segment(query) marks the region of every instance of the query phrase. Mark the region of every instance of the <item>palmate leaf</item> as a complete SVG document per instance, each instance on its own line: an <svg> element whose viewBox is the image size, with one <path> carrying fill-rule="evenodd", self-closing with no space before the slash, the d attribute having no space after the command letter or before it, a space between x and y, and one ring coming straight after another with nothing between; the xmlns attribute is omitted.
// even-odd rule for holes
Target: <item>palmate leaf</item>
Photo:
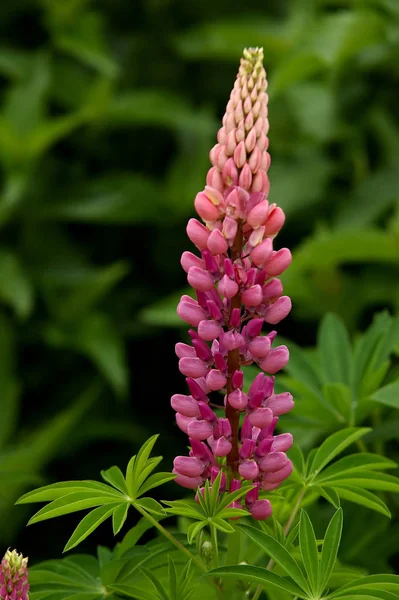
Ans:
<svg viewBox="0 0 399 600"><path fill-rule="evenodd" d="M85 555L80 555L58 560L52 560L44 562L34 566L29 569L29 580L31 588L29 596L33 600L38 600L53 597L59 600L63 600L67 598L71 600L79 600L84 597L87 600L102 599L106 597L105 590L99 578L99 568L97 560L93 557Z"/></svg>
<svg viewBox="0 0 399 600"><path fill-rule="evenodd" d="M314 456L313 460L309 466L309 473L314 476L318 473L341 452L354 442L359 439L371 430L370 428L363 428L349 427L341 430L333 434L326 439L318 449Z"/></svg>
<svg viewBox="0 0 399 600"><path fill-rule="evenodd" d="M284 546L271 536L253 527L245 525L240 525L240 527L249 538L263 549L267 555L283 568L294 581L307 595L311 595L310 587L301 569L295 560Z"/></svg>
<svg viewBox="0 0 399 600"><path fill-rule="evenodd" d="M315 533L309 517L303 509L301 512L299 528L299 543L301 556L311 590L314 594L319 585L319 561L317 543Z"/></svg>
<svg viewBox="0 0 399 600"><path fill-rule="evenodd" d="M29 524L87 509L94 509L84 517L75 530L66 545L64 551L69 550L77 545L89 535L103 522L112 515L113 531L115 535L120 531L127 517L128 511L131 505L144 516L149 518L149 513L158 518L165 514L162 506L152 498L137 498L146 491L174 478L174 474L162 473L147 478L160 461L162 457L152 458L148 457L158 436L152 436L143 446L137 455L130 460L128 467L126 480L118 467L114 467L102 472L102 476L110 485L93 481L73 481L58 483L42 487L26 494L19 499L18 503L22 504L33 502L49 502L30 519Z"/></svg>
<svg viewBox="0 0 399 600"><path fill-rule="evenodd" d="M343 586L338 590L334 591L330 596L331 599L339 598L343 598L357 592L363 592L366 596L370 591L383 592L389 592L396 595L398 598L399 590L399 576L395 575L370 575L356 580Z"/></svg>
<svg viewBox="0 0 399 600"><path fill-rule="evenodd" d="M267 589L269 585L282 590L304 600L310 596L290 579L276 575L265 568L248 565L236 565L232 566L226 566L212 570L208 574L209 576L218 577L231 577L235 579L240 579L264 586Z"/></svg>
<svg viewBox="0 0 399 600"><path fill-rule="evenodd" d="M327 528L324 540L323 545L319 568L319 574L318 583L316 587L316 592L321 595L329 581L336 562L339 547L342 533L343 517L343 513L342 509L338 509L332 518Z"/></svg>

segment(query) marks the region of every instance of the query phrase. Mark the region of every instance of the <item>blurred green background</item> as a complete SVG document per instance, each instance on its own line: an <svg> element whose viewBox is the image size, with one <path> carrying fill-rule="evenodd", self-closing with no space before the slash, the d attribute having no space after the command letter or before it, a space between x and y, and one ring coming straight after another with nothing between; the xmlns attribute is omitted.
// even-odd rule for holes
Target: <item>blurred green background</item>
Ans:
<svg viewBox="0 0 399 600"><path fill-rule="evenodd" d="M116 463L122 467L150 433L162 432L157 446L168 469L175 453L184 451L186 441L175 425L168 398L186 385L178 372L173 346L185 332L175 314L175 305L187 282L178 262L182 251L190 246L185 234L186 220L193 215L193 198L204 185L209 158L244 46L263 46L270 93L271 200L282 206L288 219L276 245L293 249L294 263L282 279L294 306L292 315L279 326L279 333L304 347L314 346L319 320L328 310L339 314L354 337L369 325L374 312L385 308L395 315L399 305L399 110L399 2L395 0L267 0L249 3L235 0L14 0L0 5L0 547L15 546L38 559L58 556L76 519L71 517L25 530L26 510L12 504L27 487L59 479L96 478L100 469ZM103 528L83 549L93 551L97 542L112 543L109 529ZM179 492L173 483L163 495L170 498Z"/></svg>

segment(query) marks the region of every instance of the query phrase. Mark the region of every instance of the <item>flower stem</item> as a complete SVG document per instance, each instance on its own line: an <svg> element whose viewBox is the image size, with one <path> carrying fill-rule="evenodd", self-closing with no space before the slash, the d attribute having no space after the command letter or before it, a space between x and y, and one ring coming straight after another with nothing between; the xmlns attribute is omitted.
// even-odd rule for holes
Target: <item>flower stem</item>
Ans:
<svg viewBox="0 0 399 600"><path fill-rule="evenodd" d="M215 568L219 567L219 554L218 541L217 530L215 526L211 524L210 526L212 541L214 548Z"/></svg>
<svg viewBox="0 0 399 600"><path fill-rule="evenodd" d="M298 496L297 500L290 515L284 528L284 535L287 536L300 507L306 491L306 488L303 488ZM262 585L258 585L253 596L252 600L258 600L262 591L263 587ZM274 560L270 559L266 567L267 570L271 571L275 564Z"/></svg>
<svg viewBox="0 0 399 600"><path fill-rule="evenodd" d="M229 476L234 477L238 474L239 450L238 438L239 430L240 412L232 407L227 400L226 405L226 416L230 423L232 431L231 443L233 447L227 457L227 464L230 469ZM235 371L240 369L240 354L238 348L228 352L227 362L228 364L227 389L227 396L233 391L232 382L232 378ZM242 222L238 222L238 229L234 243L231 249L231 260L233 262L241 257L244 240L243 239ZM231 299L230 313L229 318L234 308L241 308L241 297L239 293Z"/></svg>
<svg viewBox="0 0 399 600"><path fill-rule="evenodd" d="M204 564L196 557L184 546L167 530L163 526L138 504L133 503L134 508L144 517L161 533L170 541L182 552L192 560L197 566L201 571L206 572L207 570Z"/></svg>

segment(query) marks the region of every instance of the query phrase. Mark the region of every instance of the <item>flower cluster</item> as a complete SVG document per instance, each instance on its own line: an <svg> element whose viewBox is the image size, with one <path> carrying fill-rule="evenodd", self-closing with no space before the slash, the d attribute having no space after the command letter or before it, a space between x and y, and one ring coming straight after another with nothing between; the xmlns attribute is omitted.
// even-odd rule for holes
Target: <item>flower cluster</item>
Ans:
<svg viewBox="0 0 399 600"><path fill-rule="evenodd" d="M263 51L257 48L245 50L234 87L217 137L218 142L210 152L211 167L207 175L206 186L195 198L195 208L203 223L191 218L187 227L187 235L200 252L200 256L184 251L181 262L189 283L195 289L197 300L187 295L182 297L177 309L179 316L193 328L189 330L191 344L177 343L176 348L181 373L186 376L190 395L175 394L171 400L179 428L189 436L191 449L189 456L178 456L174 462L177 484L193 489L201 486L208 477L213 481L219 471L223 470L222 487L231 491L239 488L243 480L252 481L254 486L245 498L246 507L256 519L265 519L272 513L269 500L259 499L259 490L273 490L292 472L292 465L285 453L293 443L291 434L273 435L279 416L291 410L294 404L290 393L274 394L274 374L287 364L289 354L286 346L271 347L277 332L261 333L264 323L274 325L284 318L292 308L290 298L284 295L281 282L277 278L291 263L291 253L287 248L273 251L273 240L283 225L285 217L282 209L268 202L270 157L268 147L267 80L262 63ZM262 371L255 379L247 393L243 390L244 374L240 367L256 363ZM209 395L218 391L224 393L225 418L217 418Z"/></svg>
<svg viewBox="0 0 399 600"><path fill-rule="evenodd" d="M22 554L18 554L16 550L11 551L7 550L0 564L0 600L28 600L29 585L28 580L28 571L27 566L28 558L23 558Z"/></svg>

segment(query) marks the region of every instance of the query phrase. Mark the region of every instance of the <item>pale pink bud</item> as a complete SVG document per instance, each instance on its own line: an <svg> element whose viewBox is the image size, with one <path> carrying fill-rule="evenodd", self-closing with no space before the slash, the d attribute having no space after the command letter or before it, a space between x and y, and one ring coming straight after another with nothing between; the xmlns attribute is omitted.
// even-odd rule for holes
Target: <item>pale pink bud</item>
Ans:
<svg viewBox="0 0 399 600"><path fill-rule="evenodd" d="M252 172L248 164L249 163L245 163L240 173L238 182L240 187L244 189L249 191L251 187L252 181Z"/></svg>
<svg viewBox="0 0 399 600"><path fill-rule="evenodd" d="M273 441L271 449L272 452L284 452L288 451L291 447L293 443L293 438L292 434L288 433L283 433L273 437Z"/></svg>
<svg viewBox="0 0 399 600"><path fill-rule="evenodd" d="M259 473L259 469L258 465L254 460L246 459L239 465L238 470L240 474L244 479L248 480L252 480L256 479Z"/></svg>
<svg viewBox="0 0 399 600"><path fill-rule="evenodd" d="M267 406L272 410L274 415L277 416L288 413L294 407L294 403L292 395L288 392L284 392L270 397L267 401Z"/></svg>
<svg viewBox="0 0 399 600"><path fill-rule="evenodd" d="M261 152L260 148L256 145L253 151L252 152L248 162L248 164L253 174L254 174L258 171L261 166L262 155Z"/></svg>
<svg viewBox="0 0 399 600"><path fill-rule="evenodd" d="M217 338L223 332L222 328L216 320L204 320L199 323L198 328L198 334L201 339L207 341L212 341Z"/></svg>
<svg viewBox="0 0 399 600"><path fill-rule="evenodd" d="M206 181L207 185L213 188L213 189L217 189L220 193L224 191L224 185L221 173L220 172L217 167L213 166L208 172L207 174Z"/></svg>
<svg viewBox="0 0 399 600"><path fill-rule="evenodd" d="M195 209L201 218L205 221L215 221L219 218L220 214L218 209L211 201L204 192L199 192L196 197L194 203Z"/></svg>
<svg viewBox="0 0 399 600"><path fill-rule="evenodd" d="M260 202L253 207L249 213L247 217L247 222L251 227L256 228L264 224L268 214L269 208L269 204L267 200L265 200Z"/></svg>
<svg viewBox="0 0 399 600"><path fill-rule="evenodd" d="M191 218L188 222L186 230L188 236L191 241L196 245L199 250L203 250L207 248L207 242L210 232L205 226L195 219Z"/></svg>
<svg viewBox="0 0 399 600"><path fill-rule="evenodd" d="M223 224L222 233L223 235L228 241L233 242L236 235L238 226L237 222L234 218L226 216L224 219Z"/></svg>
<svg viewBox="0 0 399 600"><path fill-rule="evenodd" d="M241 295L241 299L243 304L249 307L253 307L257 306L262 303L263 296L262 289L261 285L254 285L248 289L243 291Z"/></svg>
<svg viewBox="0 0 399 600"><path fill-rule="evenodd" d="M205 376L208 372L208 367L204 361L198 358L183 357L179 361L179 369L182 374L188 377L197 378Z"/></svg>
<svg viewBox="0 0 399 600"><path fill-rule="evenodd" d="M289 353L288 348L284 345L282 345L277 347L270 350L270 351L263 360L260 365L262 370L271 374L274 374L278 371L284 368L288 362L289 358ZM180 359L183 360L191 360L189 359Z"/></svg>
<svg viewBox="0 0 399 600"><path fill-rule="evenodd" d="M268 238L264 240L253 249L250 254L251 259L254 264L259 267L263 267L271 257L273 250L273 244L271 239Z"/></svg>
<svg viewBox="0 0 399 600"><path fill-rule="evenodd" d="M270 183L267 175L264 170L261 169L254 175L253 179L251 191L254 192L262 192L267 195L270 189Z"/></svg>
<svg viewBox="0 0 399 600"><path fill-rule="evenodd" d="M229 158L226 162L223 168L222 173L222 178L225 183L229 187L238 183L238 172L235 164L233 158Z"/></svg>
<svg viewBox="0 0 399 600"><path fill-rule="evenodd" d="M196 477L200 476L203 472L205 468L204 463L199 459L195 457L177 456L174 460L173 464L174 466L173 472L176 472L182 475L189 477Z"/></svg>
<svg viewBox="0 0 399 600"><path fill-rule="evenodd" d="M272 507L270 501L266 499L256 501L248 507L252 517L256 520L265 520L272 515Z"/></svg>
<svg viewBox="0 0 399 600"><path fill-rule="evenodd" d="M263 288L263 299L265 303L276 298L278 298L282 295L283 289L283 285L279 279L273 279L267 283Z"/></svg>
<svg viewBox="0 0 399 600"><path fill-rule="evenodd" d="M229 278L226 274L225 274L219 282L218 287L219 292L224 296L229 299L233 297L238 293L239 287L237 283Z"/></svg>
<svg viewBox="0 0 399 600"><path fill-rule="evenodd" d="M283 211L280 207L275 207L269 215L265 224L265 229L266 235L276 235L280 230L284 224L285 220L285 215Z"/></svg>
<svg viewBox="0 0 399 600"><path fill-rule="evenodd" d="M248 403L248 398L247 394L243 392L239 389L236 389L228 395L228 401L231 406L237 410L241 411L245 410L246 407Z"/></svg>
<svg viewBox="0 0 399 600"><path fill-rule="evenodd" d="M244 165L246 161L246 152L245 145L244 141L240 141L236 147L234 151L234 161L237 167L237 168L241 169Z"/></svg>
<svg viewBox="0 0 399 600"><path fill-rule="evenodd" d="M248 350L254 358L259 358L264 357L269 352L271 348L271 344L270 339L266 336L258 336L253 339L247 346Z"/></svg>
<svg viewBox="0 0 399 600"><path fill-rule="evenodd" d="M208 438L212 435L213 431L213 426L209 421L205 420L198 420L194 419L188 424L187 431L188 435L192 438L196 440L203 440Z"/></svg>
<svg viewBox="0 0 399 600"><path fill-rule="evenodd" d="M227 252L228 248L228 244L225 238L219 229L214 229L210 234L207 242L207 246L211 253L215 255L218 254L223 254Z"/></svg>
<svg viewBox="0 0 399 600"><path fill-rule="evenodd" d="M184 416L189 417L200 417L200 412L197 401L191 396L180 394L174 394L171 399L171 405L174 410Z"/></svg>
<svg viewBox="0 0 399 600"><path fill-rule="evenodd" d="M248 247L253 248L260 244L263 240L264 234L264 227L262 226L258 228L254 230L253 230L249 237L248 242Z"/></svg>
<svg viewBox="0 0 399 600"><path fill-rule="evenodd" d="M199 476L197 477L188 477L183 475L177 474L177 476L174 480L176 483L185 488L190 489L195 489L202 485L204 478ZM172 472L176 473L176 470Z"/></svg>
<svg viewBox="0 0 399 600"><path fill-rule="evenodd" d="M264 318L267 323L271 324L275 324L279 322L286 317L289 313L292 307L291 301L288 296L282 296L272 304L267 307L264 314Z"/></svg>
<svg viewBox="0 0 399 600"><path fill-rule="evenodd" d="M292 473L293 467L292 463L288 458L286 463L280 470L273 472L269 472L263 475L263 480L269 483L276 483L284 481Z"/></svg>
<svg viewBox="0 0 399 600"><path fill-rule="evenodd" d="M248 153L250 152L254 149L256 142L257 137L256 133L256 129L253 127L249 132L246 138L245 143L245 147Z"/></svg>
<svg viewBox="0 0 399 600"><path fill-rule="evenodd" d="M286 248L282 248L273 254L266 266L266 269L269 276L275 276L279 275L286 270L292 261L292 256L290 250Z"/></svg>
<svg viewBox="0 0 399 600"><path fill-rule="evenodd" d="M258 427L262 429L268 426L272 423L273 419L273 412L269 408L265 408L261 407L257 408L248 414L248 418L250 422L253 426Z"/></svg>
<svg viewBox="0 0 399 600"><path fill-rule="evenodd" d="M219 370L215 369L211 369L206 376L206 383L208 388L212 391L218 391L226 386L227 380L224 374Z"/></svg>
<svg viewBox="0 0 399 600"><path fill-rule="evenodd" d="M205 270L198 267L193 266L189 270L187 279L190 285L195 289L201 291L208 291L214 287L214 283L212 277L209 272Z"/></svg>

